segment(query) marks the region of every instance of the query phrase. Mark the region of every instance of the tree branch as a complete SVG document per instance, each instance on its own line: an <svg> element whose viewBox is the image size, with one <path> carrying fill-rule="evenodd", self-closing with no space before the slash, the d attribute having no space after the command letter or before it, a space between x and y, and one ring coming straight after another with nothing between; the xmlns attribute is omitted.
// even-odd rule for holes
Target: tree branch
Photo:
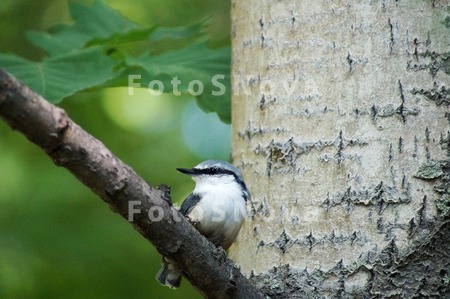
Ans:
<svg viewBox="0 0 450 299"><path fill-rule="evenodd" d="M62 109L51 104L12 77L0 68L0 115L12 128L21 132L31 141L41 147L57 165L67 168L79 180L105 201L112 209L126 219L148 240L155 246L158 252L167 257L206 298L264 298L264 295L251 284L230 261L205 238L172 206L168 192L151 187L129 167L111 153L104 145L73 122Z"/></svg>

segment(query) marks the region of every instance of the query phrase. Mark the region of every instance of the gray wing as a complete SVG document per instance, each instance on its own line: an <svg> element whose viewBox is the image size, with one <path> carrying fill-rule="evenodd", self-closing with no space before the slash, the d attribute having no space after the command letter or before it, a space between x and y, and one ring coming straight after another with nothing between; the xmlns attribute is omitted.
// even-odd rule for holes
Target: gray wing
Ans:
<svg viewBox="0 0 450 299"><path fill-rule="evenodd" d="M191 193L183 202L181 206L180 211L184 216L188 215L200 200L202 198L197 194L195 194Z"/></svg>

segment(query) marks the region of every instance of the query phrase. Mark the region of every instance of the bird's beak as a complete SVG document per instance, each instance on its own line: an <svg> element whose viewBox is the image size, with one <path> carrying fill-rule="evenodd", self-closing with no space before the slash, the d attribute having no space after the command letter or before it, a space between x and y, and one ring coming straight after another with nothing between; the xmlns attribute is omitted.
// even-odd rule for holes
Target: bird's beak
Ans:
<svg viewBox="0 0 450 299"><path fill-rule="evenodd" d="M198 170L194 168L190 169L186 168L177 168L177 170L187 175L193 176L192 175L198 174Z"/></svg>

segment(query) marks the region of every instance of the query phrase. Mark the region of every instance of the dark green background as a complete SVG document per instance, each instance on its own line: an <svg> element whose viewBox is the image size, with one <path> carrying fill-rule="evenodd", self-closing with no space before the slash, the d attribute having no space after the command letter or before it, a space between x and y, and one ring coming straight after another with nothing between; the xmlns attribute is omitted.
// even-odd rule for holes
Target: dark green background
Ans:
<svg viewBox="0 0 450 299"><path fill-rule="evenodd" d="M123 219L111 211L105 204L64 169L56 167L42 151L0 120L0 298L200 298L185 279L180 290L173 291L159 285L154 278L160 264L160 257L154 248ZM215 114L202 114L189 96L175 97L168 95L154 98L143 90L134 96L128 96L126 90L116 88L100 91L83 92L64 100L61 105L76 122L102 142L153 186L163 183L171 186L174 201L180 203L193 188L193 182L174 169L178 167L190 167L208 158L228 159L230 151L230 127L221 123ZM106 2L132 20L143 25L183 26L207 19L209 26L207 30L211 43L218 46L229 44L230 21L229 16L230 2L221 0L169 1L131 0L127 1L111 0ZM45 30L53 24L70 21L66 1L2 0L0 4L0 52L7 52L38 60L45 54L26 41L25 32L30 29Z"/></svg>

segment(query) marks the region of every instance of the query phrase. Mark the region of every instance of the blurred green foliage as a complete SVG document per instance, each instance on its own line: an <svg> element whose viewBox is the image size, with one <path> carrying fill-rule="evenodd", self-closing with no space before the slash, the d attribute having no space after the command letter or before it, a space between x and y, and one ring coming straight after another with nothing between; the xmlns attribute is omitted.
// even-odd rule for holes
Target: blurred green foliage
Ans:
<svg viewBox="0 0 450 299"><path fill-rule="evenodd" d="M0 120L0 298L201 298L184 279L181 289L174 291L159 285L154 278L160 264L160 257L154 248L123 219L111 211L105 204L64 169L56 167L43 152ZM163 183L171 185L173 200L180 203L193 188L193 182L175 170L176 167L188 167L208 158L228 160L230 151L230 128L219 121L215 114L201 114L189 95L175 97L168 94L153 97L145 90L136 90L135 95L129 96L125 88L111 88L106 90L77 93L61 104L72 119L97 138L134 169L153 186ZM169 27L198 23L198 20L207 20L206 32L215 47L226 46L229 42L229 2L220 0L181 0L161 1L141 0L127 1L111 0L107 3L135 22L147 27L158 25ZM27 30L45 31L54 24L70 21L67 2L59 0L2 0L0 4L0 52L9 52L33 60L38 60L45 56L44 52L31 46L25 36ZM174 45L160 40L155 51L163 52ZM130 46L129 51L141 52L148 45L138 43Z"/></svg>
<svg viewBox="0 0 450 299"><path fill-rule="evenodd" d="M37 47L42 49L48 55L37 61L29 60L17 55L8 53L0 53L0 66L51 102L56 103L79 91L102 86L115 87L131 86L130 76L139 80L133 86L146 86L166 92L172 92L176 95L183 93L194 95L200 107L206 112L216 112L224 122L230 122L230 47L214 48L209 47L206 40L198 40L199 36L204 38L203 25L197 24L172 28L158 25L144 26L137 24L100 0L96 0L90 5L74 2L69 2L69 13L73 20L71 24L60 23L49 28L48 32L28 31L27 38ZM135 54L133 44L139 42L147 44L147 49L142 53ZM158 42L169 40L170 44L166 51L156 52ZM180 40L184 45L178 49Z"/></svg>

